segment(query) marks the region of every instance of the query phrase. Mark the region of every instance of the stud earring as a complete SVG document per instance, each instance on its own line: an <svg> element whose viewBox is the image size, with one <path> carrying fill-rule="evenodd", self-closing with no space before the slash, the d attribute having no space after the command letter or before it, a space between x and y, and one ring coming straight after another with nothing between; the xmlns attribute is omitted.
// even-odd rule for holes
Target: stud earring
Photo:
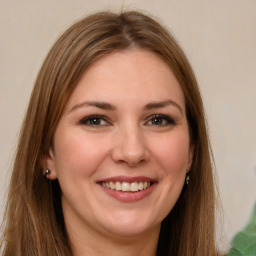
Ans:
<svg viewBox="0 0 256 256"><path fill-rule="evenodd" d="M190 178L189 174L186 174L186 178L185 178L187 186L189 183Z"/></svg>
<svg viewBox="0 0 256 256"><path fill-rule="evenodd" d="M47 178L47 177L51 172L48 168L44 173L44 177Z"/></svg>

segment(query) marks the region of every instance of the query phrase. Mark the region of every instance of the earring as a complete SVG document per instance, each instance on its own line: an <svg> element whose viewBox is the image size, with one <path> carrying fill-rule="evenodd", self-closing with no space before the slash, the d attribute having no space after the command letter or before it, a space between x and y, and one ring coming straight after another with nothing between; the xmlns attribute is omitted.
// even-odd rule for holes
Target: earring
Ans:
<svg viewBox="0 0 256 256"><path fill-rule="evenodd" d="M48 168L44 173L44 177L47 178L47 177L51 172Z"/></svg>
<svg viewBox="0 0 256 256"><path fill-rule="evenodd" d="M187 185L189 184L190 177L189 174L186 174L186 176L185 180Z"/></svg>

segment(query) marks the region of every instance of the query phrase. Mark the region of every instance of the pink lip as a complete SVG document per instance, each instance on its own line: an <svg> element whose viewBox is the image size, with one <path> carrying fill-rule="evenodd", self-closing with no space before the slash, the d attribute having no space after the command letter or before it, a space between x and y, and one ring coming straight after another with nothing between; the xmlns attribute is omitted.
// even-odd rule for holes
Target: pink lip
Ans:
<svg viewBox="0 0 256 256"><path fill-rule="evenodd" d="M97 183L102 182L111 182L109 181L115 182L119 181L120 182L130 182L128 183L135 182L145 182L143 181L151 182L155 182L157 181L153 179L145 176L138 176L134 177L126 176L114 176L116 177L112 177L104 179L97 181Z"/></svg>
<svg viewBox="0 0 256 256"><path fill-rule="evenodd" d="M148 177L139 176L135 177L119 176L115 176L117 177L108 178L97 182L97 183L102 190L109 195L119 201L124 202L130 202L130 203L139 201L143 199L152 193L158 183L154 180ZM152 182L153 184L148 188L141 191L135 192L126 192L114 190L104 187L100 183L104 181L105 182L111 182L109 181L116 182L116 181L123 182L133 182L137 181L138 182L143 181Z"/></svg>

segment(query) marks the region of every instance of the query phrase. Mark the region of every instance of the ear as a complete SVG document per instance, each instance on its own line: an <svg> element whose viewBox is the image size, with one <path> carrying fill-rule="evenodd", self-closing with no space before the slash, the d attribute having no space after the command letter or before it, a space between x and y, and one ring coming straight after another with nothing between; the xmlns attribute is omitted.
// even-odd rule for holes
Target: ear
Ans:
<svg viewBox="0 0 256 256"><path fill-rule="evenodd" d="M49 170L50 172L45 177L50 180L54 180L57 179L56 169L55 167L55 163L54 154L52 149L50 149L49 153L45 156L42 162L43 162L43 175L45 175L46 170Z"/></svg>
<svg viewBox="0 0 256 256"><path fill-rule="evenodd" d="M194 152L194 148L195 148L194 144L191 143L189 150L188 160L187 169L187 174L190 170L192 165Z"/></svg>

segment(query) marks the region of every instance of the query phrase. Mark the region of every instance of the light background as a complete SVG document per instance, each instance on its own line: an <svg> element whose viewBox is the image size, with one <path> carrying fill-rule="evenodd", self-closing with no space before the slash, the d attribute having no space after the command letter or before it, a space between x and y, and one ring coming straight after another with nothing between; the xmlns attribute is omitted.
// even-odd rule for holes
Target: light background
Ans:
<svg viewBox="0 0 256 256"><path fill-rule="evenodd" d="M256 75L256 0L250 0L128 0L124 1L98 0L0 0L0 31L1 35L0 48L0 127L0 217L3 213L4 199L6 194L12 161L19 130L34 82L38 71L48 51L58 36L75 21L84 16L98 10L112 10L118 13L122 8L129 9L143 10L157 17L175 36L187 54L198 78L206 108L217 169L221 198L224 210L224 239L230 240L234 233L244 226L249 217L256 198Z"/></svg>

